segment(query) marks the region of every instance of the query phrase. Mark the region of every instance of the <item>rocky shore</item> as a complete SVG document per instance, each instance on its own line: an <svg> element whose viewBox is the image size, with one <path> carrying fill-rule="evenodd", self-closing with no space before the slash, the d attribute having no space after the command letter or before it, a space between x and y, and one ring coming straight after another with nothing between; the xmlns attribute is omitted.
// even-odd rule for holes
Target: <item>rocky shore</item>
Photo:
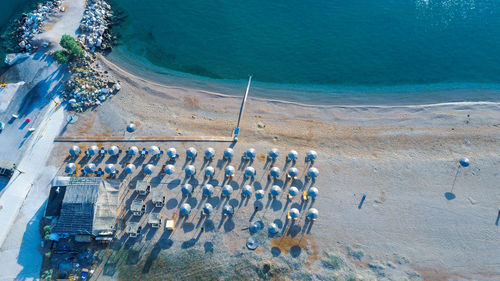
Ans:
<svg viewBox="0 0 500 281"><path fill-rule="evenodd" d="M111 48L111 43L112 37L109 32L109 28L112 16L111 7L105 0L88 0L86 8L79 29L80 33L78 39L85 47L85 48L93 53L97 49L105 50L106 49Z"/></svg>

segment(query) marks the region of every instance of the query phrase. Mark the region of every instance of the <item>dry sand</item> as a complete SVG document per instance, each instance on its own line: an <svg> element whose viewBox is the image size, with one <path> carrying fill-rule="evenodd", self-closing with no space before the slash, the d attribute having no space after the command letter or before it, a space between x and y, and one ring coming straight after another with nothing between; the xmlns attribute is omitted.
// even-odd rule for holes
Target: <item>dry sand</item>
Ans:
<svg viewBox="0 0 500 281"><path fill-rule="evenodd" d="M315 184L320 190L320 196L313 205L320 211L320 218L302 239L290 237L278 242L264 238L263 250L254 254L265 259L303 262L298 272L307 272L316 279L335 278L345 279L357 273L368 279L424 279L431 280L454 279L495 280L500 279L500 245L499 226L495 224L500 206L499 174L500 152L500 103L462 103L407 106L311 106L293 103L249 98L242 124L240 139L234 148L238 156L249 147L256 147L260 159L273 147L278 147L284 155L290 148L300 152L299 169L304 170L303 156L308 149L316 149L320 155L315 165L322 172ZM101 65L121 81L122 89L118 94L95 110L80 114L78 122L64 129L63 136L124 136L126 123L133 121L139 126L136 135L204 135L229 136L235 125L241 98L185 88L162 85L131 75L101 57ZM226 234L215 231L213 235L202 235L197 244L214 243L219 256L222 248L234 253L241 249L250 234L239 229L246 227L254 206L250 203L235 221L236 231ZM206 146L214 146L220 154L227 144L185 143L159 143L163 150L172 145L182 152L192 144L202 151ZM336 272L328 272L322 261L327 258L326 252L340 255L343 266ZM285 205L264 215L263 220L284 219ZM172 234L173 248L181 248L182 242L191 238L179 231ZM471 167L458 169L458 159L464 155L470 159ZM57 154L64 154L71 144L59 145ZM361 209L357 207L364 192L368 197ZM445 198L445 192L451 192L453 187L454 199ZM363 252L364 256L358 260L354 250ZM262 170L264 161L257 161L255 165ZM289 252L297 244L302 251ZM166 210L168 216L172 216L176 209ZM279 248L279 253L272 252L273 246ZM180 179L183 169L177 167ZM63 164L54 158L54 165ZM297 279L301 275L290 275ZM279 165L283 166L283 156ZM145 147L151 144L139 144Z"/></svg>

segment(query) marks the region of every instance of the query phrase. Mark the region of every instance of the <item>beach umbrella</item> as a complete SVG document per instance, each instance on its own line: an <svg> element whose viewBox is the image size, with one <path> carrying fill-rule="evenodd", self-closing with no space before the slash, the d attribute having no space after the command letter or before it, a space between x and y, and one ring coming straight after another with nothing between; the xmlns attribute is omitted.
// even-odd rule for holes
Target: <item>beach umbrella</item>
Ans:
<svg viewBox="0 0 500 281"><path fill-rule="evenodd" d="M119 148L116 146L112 146L108 149L108 153L110 156L114 156L118 154L119 152Z"/></svg>
<svg viewBox="0 0 500 281"><path fill-rule="evenodd" d="M463 157L461 158L460 158L459 162L462 167L468 167L470 164L470 162L468 158L464 157Z"/></svg>
<svg viewBox="0 0 500 281"><path fill-rule="evenodd" d="M258 246L259 244L257 240L253 237L249 237L247 240L246 244L247 248L251 250L255 250Z"/></svg>
<svg viewBox="0 0 500 281"><path fill-rule="evenodd" d="M250 159L254 159L256 156L256 150L254 148L250 148L246 151L245 156Z"/></svg>
<svg viewBox="0 0 500 281"><path fill-rule="evenodd" d="M81 152L81 150L79 146L76 145L72 146L69 150L69 154L72 156L78 156Z"/></svg>
<svg viewBox="0 0 500 281"><path fill-rule="evenodd" d="M234 213L234 209L231 205L227 204L223 207L223 214L227 216L232 216Z"/></svg>
<svg viewBox="0 0 500 281"><path fill-rule="evenodd" d="M270 223L268 229L269 233L271 234L275 234L279 232L279 226L278 228L277 224L274 223Z"/></svg>
<svg viewBox="0 0 500 281"><path fill-rule="evenodd" d="M209 166L205 168L205 176L210 177L212 177L214 175L215 171L215 169L211 166Z"/></svg>
<svg viewBox="0 0 500 281"><path fill-rule="evenodd" d="M180 210L180 214L185 216L189 215L191 211L191 207L190 204L186 203L185 203L181 205Z"/></svg>
<svg viewBox="0 0 500 281"><path fill-rule="evenodd" d="M314 162L315 159L316 161L318 154L317 156L317 152L313 150L312 150L308 151L308 152L306 156L306 161L309 161Z"/></svg>
<svg viewBox="0 0 500 281"><path fill-rule="evenodd" d="M293 219L297 219L300 215L300 213L298 209L296 208L291 208L289 212L289 216Z"/></svg>
<svg viewBox="0 0 500 281"><path fill-rule="evenodd" d="M214 191L214 187L210 184L205 184L202 189L203 195L204 196L208 197L212 196L212 195Z"/></svg>
<svg viewBox="0 0 500 281"><path fill-rule="evenodd" d="M294 167L290 168L288 171L288 175L289 177L294 179L298 177L299 173L298 169Z"/></svg>
<svg viewBox="0 0 500 281"><path fill-rule="evenodd" d="M175 173L175 169L174 165L168 164L164 167L163 171L168 175L171 175Z"/></svg>
<svg viewBox="0 0 500 281"><path fill-rule="evenodd" d="M98 153L99 149L97 146L94 145L88 148L88 154L92 156L92 155L96 155Z"/></svg>
<svg viewBox="0 0 500 281"><path fill-rule="evenodd" d="M226 159L232 159L234 155L234 150L231 148L226 148L224 151L223 157Z"/></svg>
<svg viewBox="0 0 500 281"><path fill-rule="evenodd" d="M308 191L308 196L314 198L316 198L319 193L319 192L318 188L314 187L311 187Z"/></svg>
<svg viewBox="0 0 500 281"><path fill-rule="evenodd" d="M75 163L68 163L65 168L65 172L69 174L73 174L76 170L76 166Z"/></svg>
<svg viewBox="0 0 500 281"><path fill-rule="evenodd" d="M225 175L228 176L234 176L235 172L235 168L232 166L228 165L225 169Z"/></svg>
<svg viewBox="0 0 500 281"><path fill-rule="evenodd" d="M136 146L132 146L127 150L127 154L131 156L137 155L139 151L139 150Z"/></svg>
<svg viewBox="0 0 500 281"><path fill-rule="evenodd" d="M256 173L256 172L254 168L250 166L250 167L245 168L245 171L244 172L246 177L254 177Z"/></svg>
<svg viewBox="0 0 500 281"><path fill-rule="evenodd" d="M154 171L156 167L154 166L156 165L151 164L147 164L143 169L144 173L149 175L153 174Z"/></svg>
<svg viewBox="0 0 500 281"><path fill-rule="evenodd" d="M195 166L191 165L187 165L185 169L185 175L188 177L194 176L196 174L196 170Z"/></svg>
<svg viewBox="0 0 500 281"><path fill-rule="evenodd" d="M148 150L148 153L152 155L153 156L159 155L160 153L160 149L156 146L152 145L154 146L150 146Z"/></svg>
<svg viewBox="0 0 500 281"><path fill-rule="evenodd" d="M316 178L319 174L319 170L316 168L314 167L310 167L312 168L309 168L308 172L308 176L312 178Z"/></svg>
<svg viewBox="0 0 500 281"><path fill-rule="evenodd" d="M290 160L294 161L298 159L298 152L294 150L290 150L292 151L289 151L287 158L289 160Z"/></svg>
<svg viewBox="0 0 500 281"><path fill-rule="evenodd" d="M206 215L210 215L213 210L213 206L209 203L205 203L203 207L203 214Z"/></svg>
<svg viewBox="0 0 500 281"><path fill-rule="evenodd" d="M85 170L88 173L94 173L97 167L96 166L94 163L90 163L86 165Z"/></svg>
<svg viewBox="0 0 500 281"><path fill-rule="evenodd" d="M192 185L187 183L182 186L181 190L184 195L188 195L192 193L193 189Z"/></svg>
<svg viewBox="0 0 500 281"><path fill-rule="evenodd" d="M274 185L271 187L270 194L274 197L276 197L280 195L281 191L281 187L277 186L279 185Z"/></svg>
<svg viewBox="0 0 500 281"><path fill-rule="evenodd" d="M105 167L104 171L108 174L112 174L116 172L116 169L114 164L107 164Z"/></svg>
<svg viewBox="0 0 500 281"><path fill-rule="evenodd" d="M270 176L274 178L278 178L280 176L281 172L280 168L278 167L272 167L270 170Z"/></svg>
<svg viewBox="0 0 500 281"><path fill-rule="evenodd" d="M130 174L134 173L136 169L136 166L133 164L128 164L124 170L125 173Z"/></svg>
<svg viewBox="0 0 500 281"><path fill-rule="evenodd" d="M265 194L264 190L257 190L255 193L257 199L261 199L263 198Z"/></svg>
<svg viewBox="0 0 500 281"><path fill-rule="evenodd" d="M245 185L242 189L242 196L246 197L251 196L251 195L253 191L253 190L252 186L248 185Z"/></svg>
<svg viewBox="0 0 500 281"><path fill-rule="evenodd" d="M269 151L268 156L269 158L274 160L278 158L279 154L279 150L277 148L273 148Z"/></svg>
<svg viewBox="0 0 500 281"><path fill-rule="evenodd" d="M230 197L233 191L233 189L231 185L224 185L222 188L222 196L229 197Z"/></svg>
<svg viewBox="0 0 500 281"><path fill-rule="evenodd" d="M205 158L208 159L212 159L215 155L215 150L211 147L210 147L206 149L205 152Z"/></svg>
<svg viewBox="0 0 500 281"><path fill-rule="evenodd" d="M263 226L263 223L260 221L255 221L251 223L249 229L251 233L255 233L261 230Z"/></svg>
<svg viewBox="0 0 500 281"><path fill-rule="evenodd" d="M176 158L177 156L177 152L175 148L168 148L167 151L167 156L172 159Z"/></svg>
<svg viewBox="0 0 500 281"><path fill-rule="evenodd" d="M190 147L186 150L186 154L188 159L192 159L196 157L197 155L197 151L194 147Z"/></svg>
<svg viewBox="0 0 500 281"><path fill-rule="evenodd" d="M308 211L307 217L312 220L316 220L318 218L319 214L318 210L315 208L310 208Z"/></svg>
<svg viewBox="0 0 500 281"><path fill-rule="evenodd" d="M299 192L299 191L297 187L293 186L291 186L289 190L289 197L292 198L300 193Z"/></svg>
<svg viewBox="0 0 500 281"><path fill-rule="evenodd" d="M131 124L128 124L126 128L127 132L131 133L136 131L136 125L133 123L129 123Z"/></svg>

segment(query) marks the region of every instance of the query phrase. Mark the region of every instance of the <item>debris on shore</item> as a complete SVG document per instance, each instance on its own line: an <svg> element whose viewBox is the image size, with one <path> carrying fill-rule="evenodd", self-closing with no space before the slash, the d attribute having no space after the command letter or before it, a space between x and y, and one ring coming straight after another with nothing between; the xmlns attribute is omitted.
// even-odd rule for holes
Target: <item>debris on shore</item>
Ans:
<svg viewBox="0 0 500 281"><path fill-rule="evenodd" d="M111 7L105 0L88 0L84 14L80 24L80 32L78 39L84 46L85 48L93 53L97 48L103 50L111 47L111 43L112 37L109 32L109 28L112 17Z"/></svg>
<svg viewBox="0 0 500 281"><path fill-rule="evenodd" d="M20 25L17 29L16 33L19 40L18 46L20 52L29 52L34 48L33 44L33 40L36 35L42 32L45 25L48 20L64 11L65 9L62 5L62 0L52 0L54 1L49 1L44 4L39 4L37 9L27 14L23 14L20 20Z"/></svg>

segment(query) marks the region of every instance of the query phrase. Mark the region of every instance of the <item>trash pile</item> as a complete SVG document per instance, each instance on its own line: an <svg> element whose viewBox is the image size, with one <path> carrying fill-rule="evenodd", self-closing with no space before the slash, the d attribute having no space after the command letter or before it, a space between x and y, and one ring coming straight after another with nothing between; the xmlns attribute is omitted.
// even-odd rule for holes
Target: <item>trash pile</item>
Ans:
<svg viewBox="0 0 500 281"><path fill-rule="evenodd" d="M64 12L64 8L62 5L62 0L56 0L52 1L49 1L44 4L39 4L36 10L28 14L23 14L22 18L20 22L21 24L17 31L17 34L20 41L18 45L21 51L29 51L33 49L32 42L35 35L41 33L44 25L47 19L60 13L60 12Z"/></svg>
<svg viewBox="0 0 500 281"><path fill-rule="evenodd" d="M104 71L100 70L98 65L95 64L91 56L87 55L85 59L76 62L72 69L72 76L68 81L64 82L65 90L62 95L65 100L70 104L72 110L78 112L82 112L88 109L99 105L121 89L120 84Z"/></svg>
<svg viewBox="0 0 500 281"><path fill-rule="evenodd" d="M110 24L112 15L111 10L111 6L103 0L88 0L84 15L80 23L80 34L78 39L86 48L92 52L94 52L96 48L106 49L112 46L108 43L111 41L111 36L108 31L108 27Z"/></svg>

